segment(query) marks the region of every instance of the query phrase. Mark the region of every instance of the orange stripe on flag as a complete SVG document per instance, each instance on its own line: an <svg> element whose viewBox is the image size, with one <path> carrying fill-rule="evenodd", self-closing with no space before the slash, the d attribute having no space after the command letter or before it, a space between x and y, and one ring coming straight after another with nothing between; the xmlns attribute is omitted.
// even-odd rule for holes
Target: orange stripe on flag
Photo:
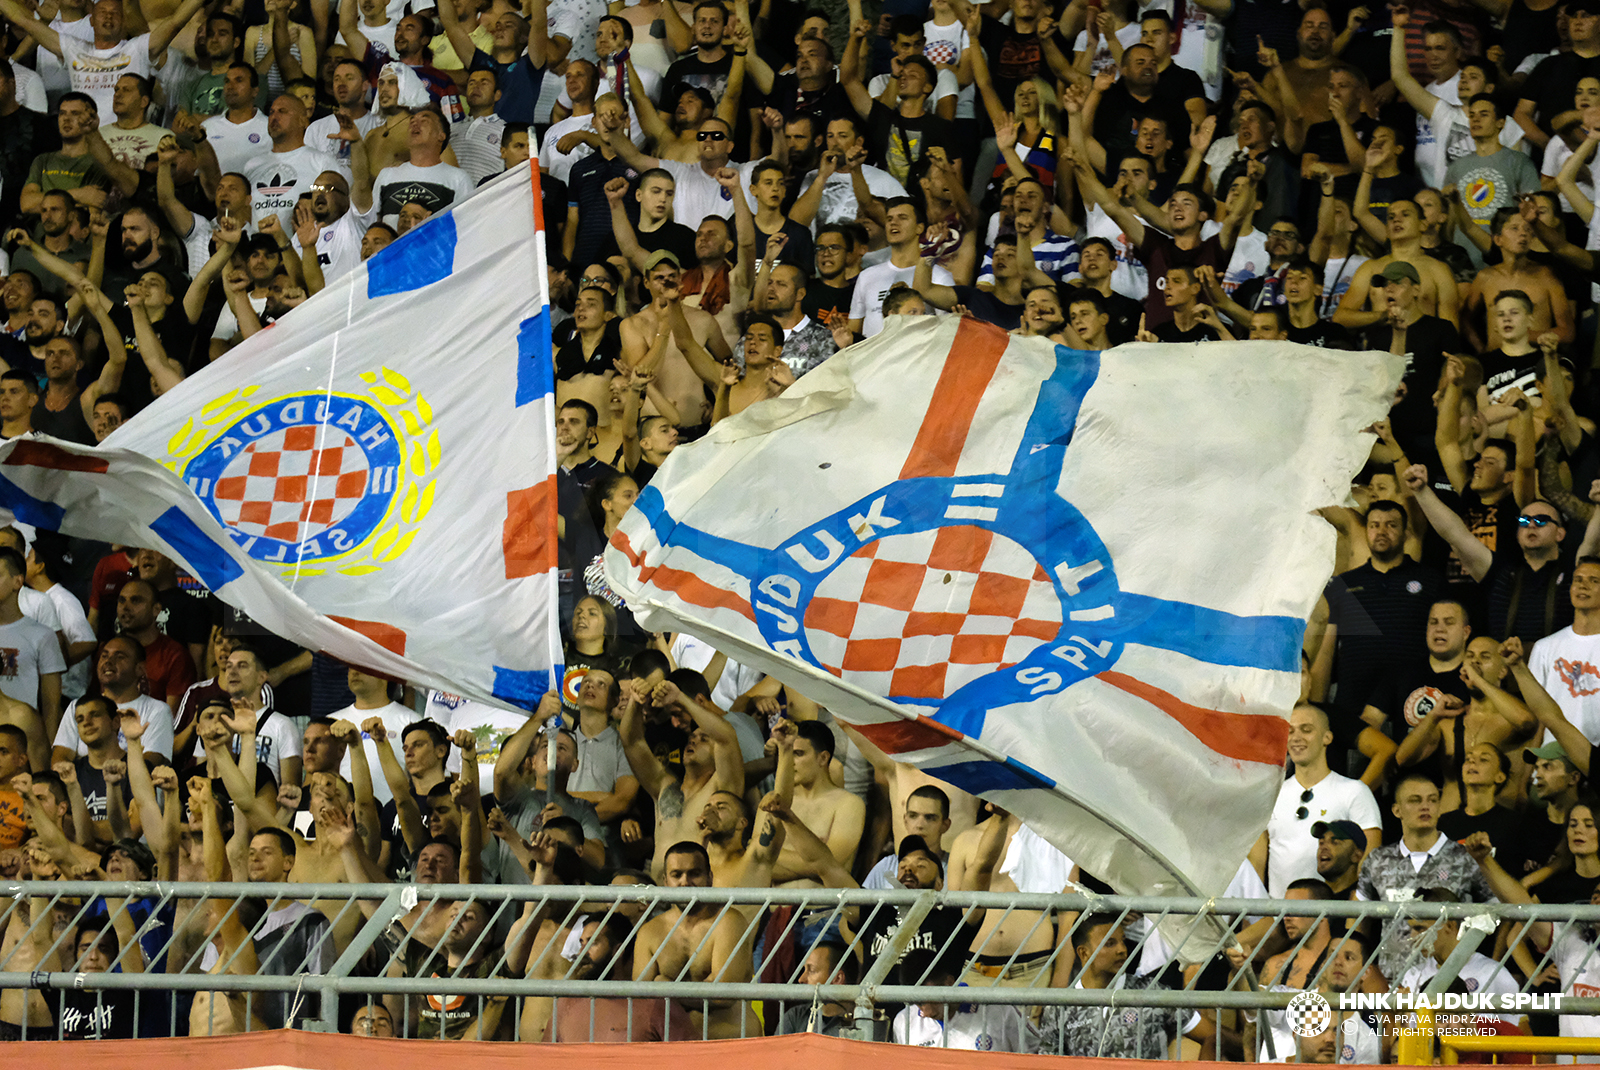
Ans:
<svg viewBox="0 0 1600 1070"><path fill-rule="evenodd" d="M405 654L407 637L405 631L392 625L337 616L329 616L332 621L364 636L381 646L400 656Z"/></svg>
<svg viewBox="0 0 1600 1070"><path fill-rule="evenodd" d="M860 733L881 750L892 756L897 754L940 747L965 738L961 733L920 716L916 721L898 720L873 724L853 725Z"/></svg>
<svg viewBox="0 0 1600 1070"><path fill-rule="evenodd" d="M1108 671L1098 674L1097 678L1162 710L1213 751L1227 758L1281 766L1287 753L1288 722L1276 717L1230 713L1193 706L1160 689L1125 674Z"/></svg>
<svg viewBox="0 0 1600 1070"><path fill-rule="evenodd" d="M507 579L544 574L557 566L557 544L554 534L555 477L553 475L544 482L523 490L507 493L507 515L502 534L502 549Z"/></svg>
<svg viewBox="0 0 1600 1070"><path fill-rule="evenodd" d="M901 479L921 477L947 477L954 474L977 408L1009 341L1009 335L1000 328L964 317L946 359L931 402L910 453L900 474Z"/></svg>
<svg viewBox="0 0 1600 1070"><path fill-rule="evenodd" d="M104 473L108 471L108 463L102 459L73 454L54 446L42 442L25 440L16 444L4 463L9 466L14 465L32 466L65 471Z"/></svg>
<svg viewBox="0 0 1600 1070"><path fill-rule="evenodd" d="M663 590L670 591L688 602L706 608L717 608L733 610L754 622L755 618L750 603L732 592L716 587L685 571L661 567L641 572L641 579L648 573L651 582Z"/></svg>

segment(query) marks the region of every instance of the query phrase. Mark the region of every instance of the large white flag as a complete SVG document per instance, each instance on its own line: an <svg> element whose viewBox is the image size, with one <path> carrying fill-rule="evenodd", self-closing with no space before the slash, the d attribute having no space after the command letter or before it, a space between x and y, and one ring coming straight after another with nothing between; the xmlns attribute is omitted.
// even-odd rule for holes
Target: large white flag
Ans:
<svg viewBox="0 0 1600 1070"><path fill-rule="evenodd" d="M556 548L552 373L546 275L534 192L525 165L418 228L164 396L94 449L37 437L0 443L0 503L36 527L164 550L219 596L273 632L374 670L496 704L527 706L547 690L559 652L554 624Z"/></svg>
<svg viewBox="0 0 1600 1070"><path fill-rule="evenodd" d="M789 683L854 725L886 752L1015 812L1087 870L1128 893L1220 894L1263 826L1281 781L1304 622L1330 573L1335 534L1312 510L1343 501L1372 440L1360 431L1385 414L1402 369L1398 358L1270 343L1126 346L1102 353L1075 352L966 319L907 319L822 365L784 393L716 426L703 440L676 450L625 519L606 552L607 576L649 630L686 630Z"/></svg>

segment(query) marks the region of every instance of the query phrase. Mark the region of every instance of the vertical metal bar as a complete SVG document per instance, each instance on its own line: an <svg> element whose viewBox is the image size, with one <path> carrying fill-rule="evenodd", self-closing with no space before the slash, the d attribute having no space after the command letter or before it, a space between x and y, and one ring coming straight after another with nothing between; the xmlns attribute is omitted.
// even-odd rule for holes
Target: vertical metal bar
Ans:
<svg viewBox="0 0 1600 1070"><path fill-rule="evenodd" d="M401 886L395 885L354 936L342 955L332 965L325 976L332 978L347 977L377 939L400 912ZM320 985L321 1013L314 1026L308 1021L304 1027L314 1031L338 1033L338 993L336 987Z"/></svg>

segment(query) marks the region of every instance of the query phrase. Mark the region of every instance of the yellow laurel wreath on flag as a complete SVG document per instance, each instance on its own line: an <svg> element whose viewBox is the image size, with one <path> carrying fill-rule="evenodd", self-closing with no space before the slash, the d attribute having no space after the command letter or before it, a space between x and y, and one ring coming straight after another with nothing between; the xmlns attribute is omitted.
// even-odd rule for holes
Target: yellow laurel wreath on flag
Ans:
<svg viewBox="0 0 1600 1070"><path fill-rule="evenodd" d="M352 551L315 560L339 563L307 567L303 562L286 562L279 570L284 577L322 575L331 570L354 576L370 574L399 558L410 546L434 502L436 480L430 477L440 462L441 448L431 406L401 373L382 366L376 373L360 373L368 393L396 431L402 461L398 475L405 488L392 497L390 508L369 538ZM180 474L183 466L209 446L222 429L262 406L251 399L262 388L250 386L224 394L201 407L199 417L189 417L169 441L165 466Z"/></svg>

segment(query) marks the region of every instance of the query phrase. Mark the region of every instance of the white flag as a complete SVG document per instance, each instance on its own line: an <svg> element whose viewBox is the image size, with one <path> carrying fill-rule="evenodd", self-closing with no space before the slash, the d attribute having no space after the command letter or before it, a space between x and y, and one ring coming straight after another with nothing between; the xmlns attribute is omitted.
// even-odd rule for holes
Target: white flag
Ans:
<svg viewBox="0 0 1600 1070"><path fill-rule="evenodd" d="M0 443L0 503L36 527L163 550L213 592L272 632L364 667L498 705L531 706L551 685L551 668L561 660L554 622L556 553L552 367L542 230L536 228L537 201L525 164L449 212L427 221L154 403L94 449L36 437Z"/></svg>
<svg viewBox="0 0 1600 1070"><path fill-rule="evenodd" d="M1402 369L1398 358L1270 343L1126 346L1102 353L1075 352L966 319L906 319L675 452L629 512L606 552L607 576L648 630L685 630L792 685L856 726L888 754L1012 810L1089 872L1132 894L1220 894L1266 821L1284 772L1288 712L1299 693L1299 652L1305 621L1330 573L1335 534L1312 510L1344 501L1372 440L1360 431L1385 414Z"/></svg>

